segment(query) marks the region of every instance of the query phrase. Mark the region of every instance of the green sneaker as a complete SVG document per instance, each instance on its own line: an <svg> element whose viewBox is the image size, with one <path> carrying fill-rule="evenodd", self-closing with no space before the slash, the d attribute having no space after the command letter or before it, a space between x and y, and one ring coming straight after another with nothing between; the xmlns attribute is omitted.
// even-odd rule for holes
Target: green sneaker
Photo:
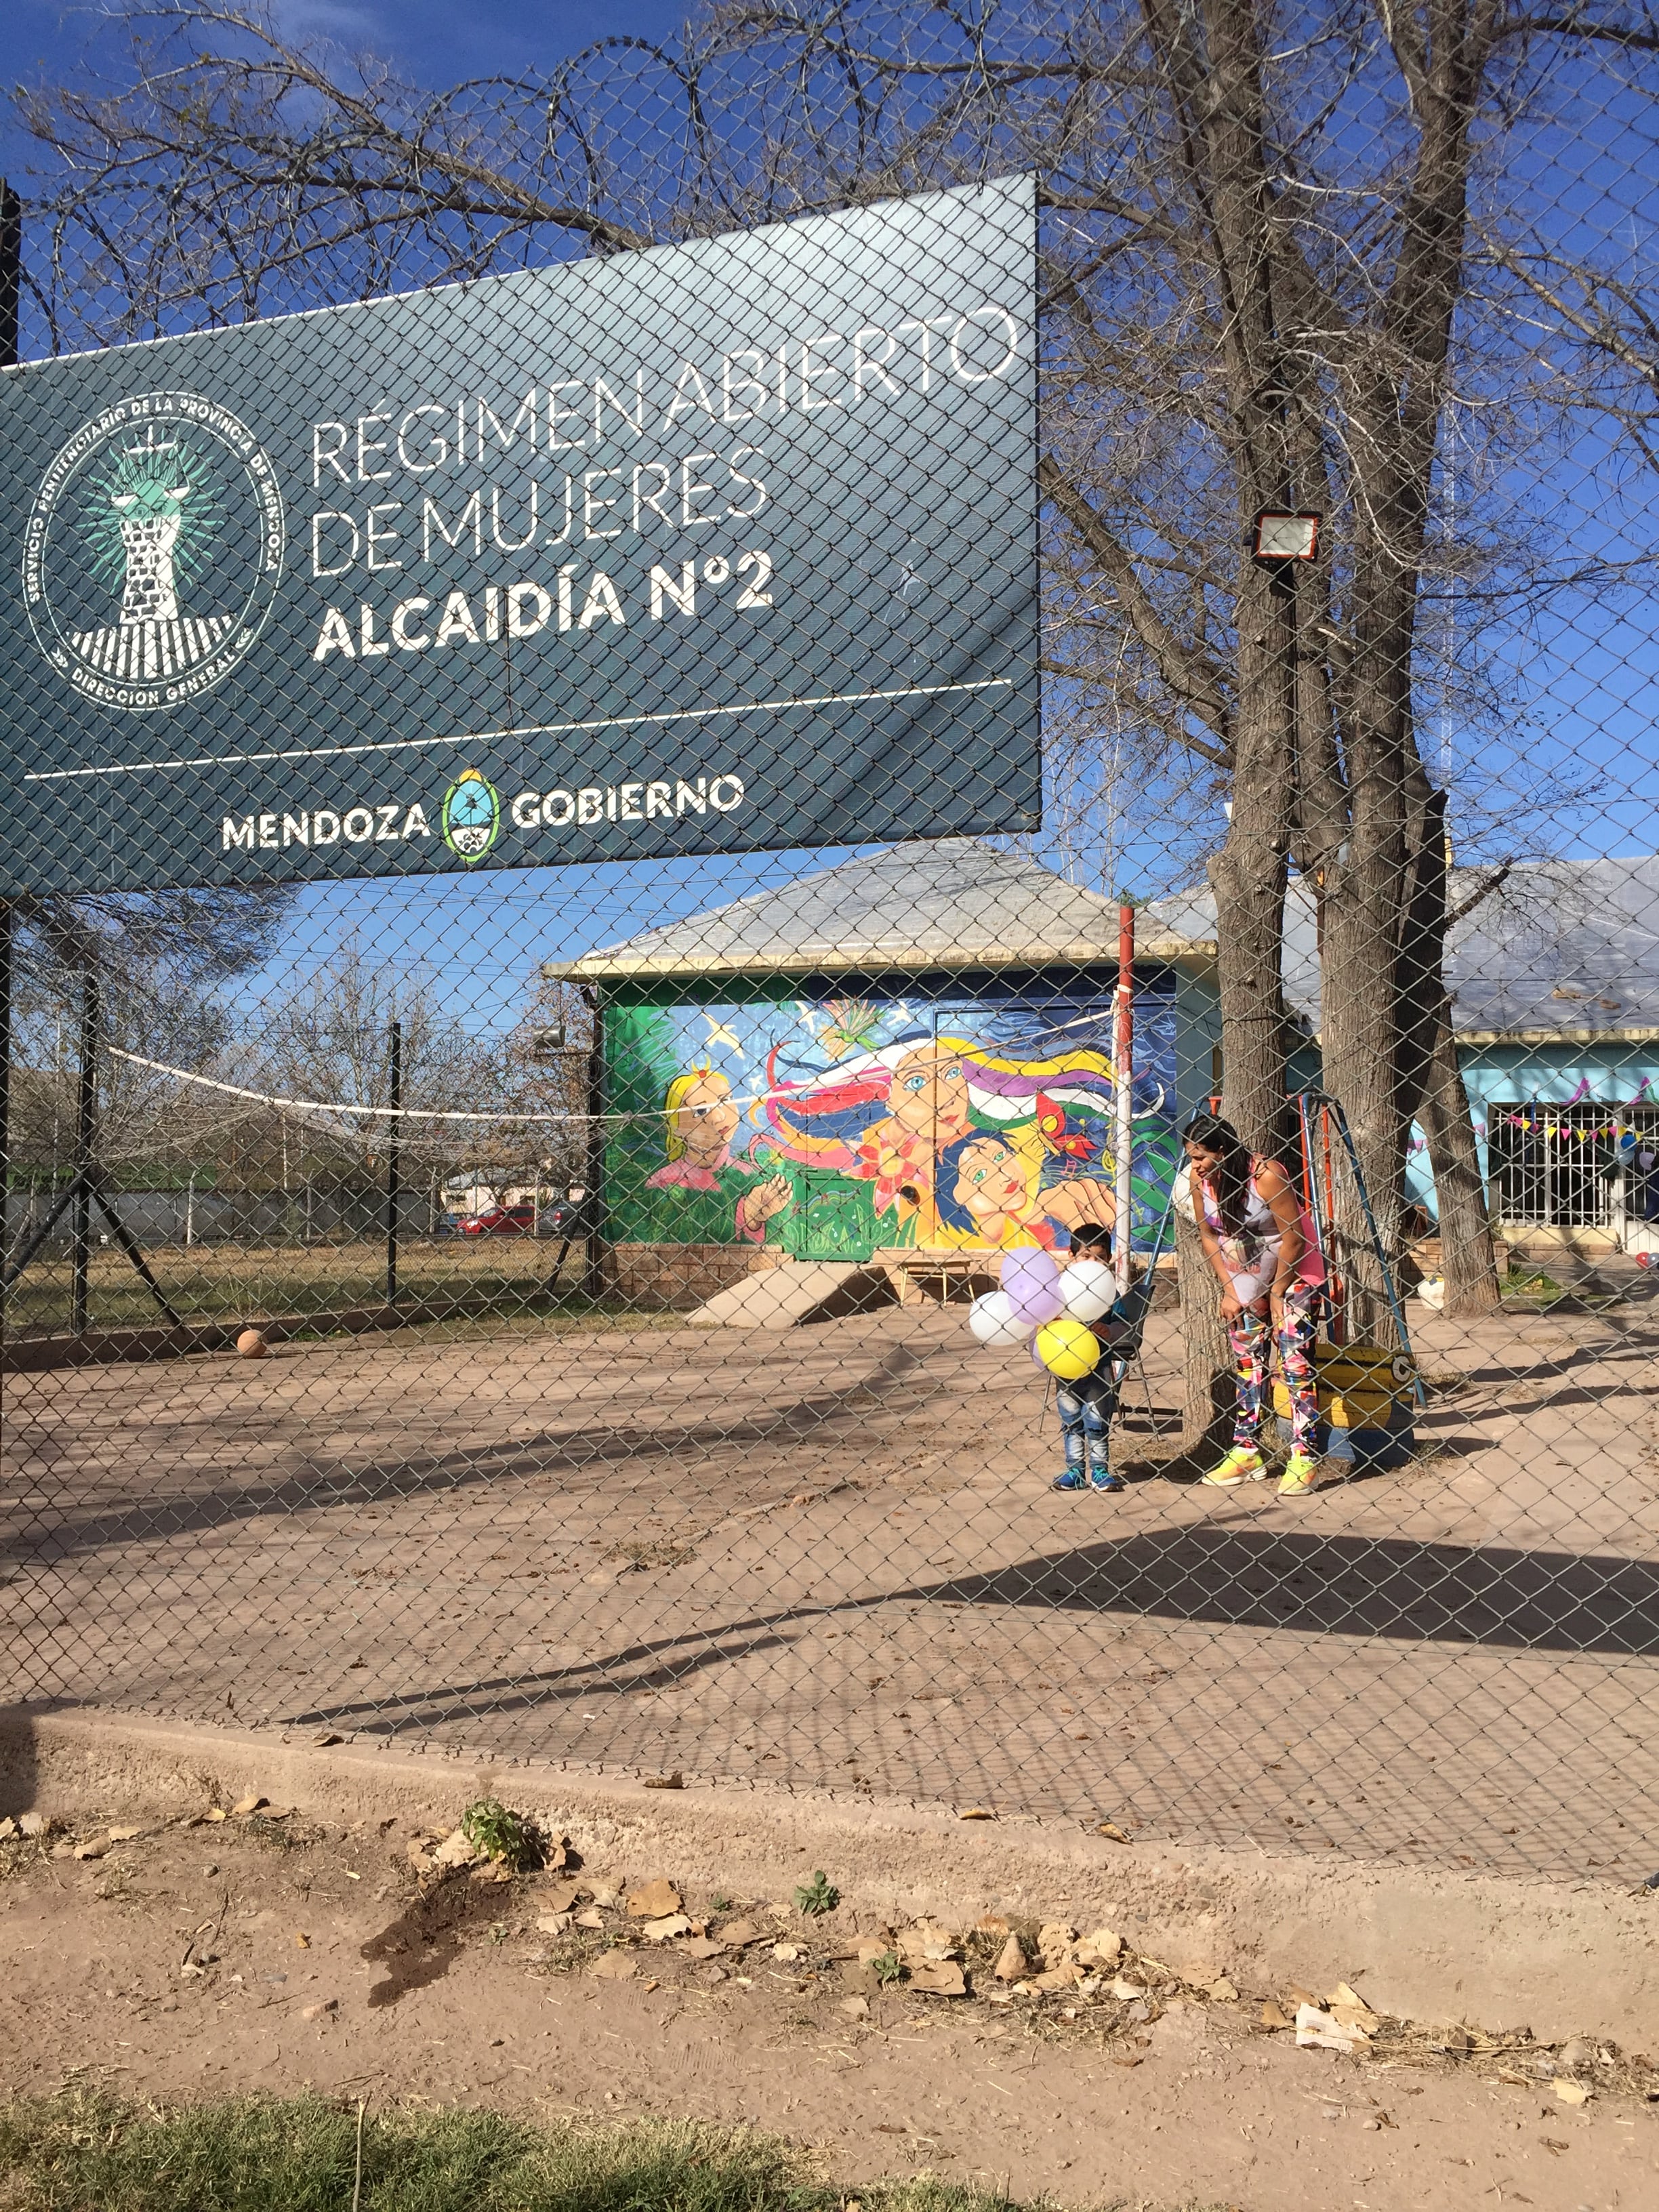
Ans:
<svg viewBox="0 0 1659 2212"><path fill-rule="evenodd" d="M1200 1479L1202 1486L1225 1488L1239 1486L1247 1482L1265 1480L1267 1470L1260 1451L1255 1448L1235 1446L1218 1466L1205 1473Z"/></svg>
<svg viewBox="0 0 1659 2212"><path fill-rule="evenodd" d="M1309 1494L1319 1486L1319 1462L1308 1454L1293 1451L1287 1460L1283 1475L1277 1487L1277 1495L1280 1497L1295 1497Z"/></svg>

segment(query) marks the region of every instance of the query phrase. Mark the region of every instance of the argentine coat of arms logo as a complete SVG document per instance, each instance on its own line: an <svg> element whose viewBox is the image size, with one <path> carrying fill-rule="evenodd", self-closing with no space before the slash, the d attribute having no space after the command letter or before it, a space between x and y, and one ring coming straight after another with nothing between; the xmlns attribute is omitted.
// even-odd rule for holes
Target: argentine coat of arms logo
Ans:
<svg viewBox="0 0 1659 2212"><path fill-rule="evenodd" d="M199 696L228 676L254 643L270 611L283 568L285 517L274 467L251 431L222 405L196 393L163 391L125 398L82 426L58 453L43 479L25 535L24 596L36 638L48 659L82 695L108 708L133 711L164 709Z"/></svg>

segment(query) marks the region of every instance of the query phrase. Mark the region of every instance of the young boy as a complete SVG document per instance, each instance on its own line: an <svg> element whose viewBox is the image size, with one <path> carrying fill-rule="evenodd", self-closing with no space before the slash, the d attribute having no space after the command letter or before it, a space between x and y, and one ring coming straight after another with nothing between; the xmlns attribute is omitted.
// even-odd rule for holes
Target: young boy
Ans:
<svg viewBox="0 0 1659 2212"><path fill-rule="evenodd" d="M1056 1492L1076 1492L1089 1490L1102 1493L1124 1491L1126 1485L1110 1467L1109 1453L1110 1419L1115 1394L1109 1374L1098 1367L1079 1379L1057 1381L1057 1402L1063 1438L1066 1467L1051 1486ZM1066 1261L1088 1260L1110 1264L1111 1233L1096 1224L1081 1224L1073 1231ZM1126 1331L1114 1311L1092 1326L1092 1333L1102 1347L1103 1358Z"/></svg>

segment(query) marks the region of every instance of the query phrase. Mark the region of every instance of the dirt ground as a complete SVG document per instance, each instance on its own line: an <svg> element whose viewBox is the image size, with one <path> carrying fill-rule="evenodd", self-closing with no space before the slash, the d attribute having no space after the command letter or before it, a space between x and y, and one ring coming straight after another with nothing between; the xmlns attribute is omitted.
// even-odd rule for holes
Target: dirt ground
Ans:
<svg viewBox="0 0 1659 2212"><path fill-rule="evenodd" d="M116 1806L65 1835L0 1845L0 1957L9 1998L0 2027L0 2087L34 2094L76 2080L134 2098L316 2088L351 2100L466 2101L507 2109L690 2115L763 2126L817 2148L832 2174L851 2184L923 2172L1003 2183L1017 2199L1047 2192L1061 2203L1224 2204L1250 2212L1302 2212L1310 2203L1370 2212L1460 2212L1488 2202L1566 2212L1652 2204L1659 2179L1659 2075L1611 2065L1594 2045L1546 2053L1516 2039L1475 2036L1462 2057L1431 2048L1447 2036L1381 2022L1364 2057L1295 2047L1291 2033L1261 2025L1261 1991L1182 1990L1149 1961L1121 1960L1121 1996L1107 1982L992 2000L999 1927L968 1937L969 1996L882 1991L856 1946L908 1942L907 1932L848 1926L846 1909L809 1927L787 1901L684 1895L685 1918L714 1934L645 1940L625 1900L672 1868L589 1865L510 1881L415 1875L409 1833L392 1822L319 1829L281 1809L191 1826L131 1823ZM538 1926L574 1911L601 1926ZM600 1960L633 1968L623 1980L593 1971ZM103 1855L76 1859L76 1838Z"/></svg>
<svg viewBox="0 0 1659 2212"><path fill-rule="evenodd" d="M1659 1758L1649 1724L1659 1640L1659 1316L1645 1279L1617 1307L1505 1314L1469 1326L1416 1314L1420 1355L1435 1386L1411 1465L1282 1503L1265 1486L1215 1493L1157 1460L1179 1401L1177 1318L1158 1316L1117 1443L1132 1485L1121 1498L1055 1496L1056 1425L1028 1360L974 1345L958 1310L893 1309L777 1334L666 1327L500 1334L478 1328L286 1346L260 1363L219 1356L6 1376L3 1629L16 1695L351 1737L420 1731L434 1745L570 1759L647 1774L678 1771L1119 1822L1134 1832L1638 1881L1659 1865Z"/></svg>

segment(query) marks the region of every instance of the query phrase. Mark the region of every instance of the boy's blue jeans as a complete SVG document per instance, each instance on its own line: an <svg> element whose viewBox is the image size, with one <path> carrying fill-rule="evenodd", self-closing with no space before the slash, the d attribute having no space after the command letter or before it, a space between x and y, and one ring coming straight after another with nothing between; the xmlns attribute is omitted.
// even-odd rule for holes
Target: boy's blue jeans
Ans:
<svg viewBox="0 0 1659 2212"><path fill-rule="evenodd" d="M1057 1404L1062 1431L1066 1465L1070 1471L1105 1470L1109 1466L1109 1428L1115 1393L1110 1376L1091 1373L1076 1380L1058 1382Z"/></svg>

